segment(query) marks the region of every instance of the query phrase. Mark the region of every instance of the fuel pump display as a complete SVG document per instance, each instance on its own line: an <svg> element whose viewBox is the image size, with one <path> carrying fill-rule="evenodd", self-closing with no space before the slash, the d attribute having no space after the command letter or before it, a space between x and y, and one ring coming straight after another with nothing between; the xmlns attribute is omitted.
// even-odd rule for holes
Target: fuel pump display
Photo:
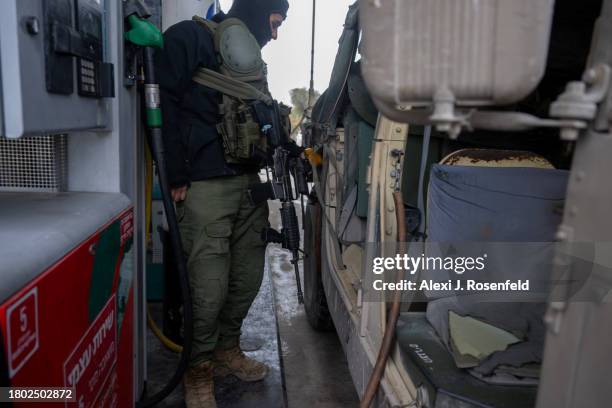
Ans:
<svg viewBox="0 0 612 408"><path fill-rule="evenodd" d="M77 18L76 26L81 35L81 39L84 49L88 49L92 51L89 56L80 56L77 59L77 82L79 95L95 97L107 97L114 96L114 82L112 66L113 65L103 62L103 42L102 11L100 7L100 3L96 0L77 0L77 10L76 14Z"/></svg>
<svg viewBox="0 0 612 408"><path fill-rule="evenodd" d="M105 30L105 2L94 0L4 0L0 17L0 135L13 138L44 133L49 134L78 130L101 129L108 125L108 106L101 98L115 97L114 65L109 62L108 34Z"/></svg>
<svg viewBox="0 0 612 408"><path fill-rule="evenodd" d="M93 97L109 97L114 96L114 82L112 64L103 62L103 29L102 25L103 11L98 0L46 0L44 9L45 29L47 34L46 55L46 79L48 91L52 93L73 94L73 57L76 57L76 79L79 95ZM73 13L76 21L72 23Z"/></svg>

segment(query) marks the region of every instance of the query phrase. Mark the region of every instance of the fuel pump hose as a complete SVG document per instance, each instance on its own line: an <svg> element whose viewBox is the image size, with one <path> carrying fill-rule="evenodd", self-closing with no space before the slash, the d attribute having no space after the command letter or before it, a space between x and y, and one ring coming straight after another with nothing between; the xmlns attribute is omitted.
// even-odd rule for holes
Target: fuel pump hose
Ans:
<svg viewBox="0 0 612 408"><path fill-rule="evenodd" d="M159 86L156 79L154 64L154 48L147 46L143 48L143 56L145 79L145 102L147 122L147 127L150 135L153 157L157 166L164 208L169 228L170 240L176 261L183 301L183 318L184 322L183 333L184 342L178 366L169 382L157 393L136 403L136 407L141 408L150 407L159 403L173 391L179 383L188 367L192 347L193 329L193 315L191 293L187 268L179 228L166 171L165 155L162 136L162 126Z"/></svg>

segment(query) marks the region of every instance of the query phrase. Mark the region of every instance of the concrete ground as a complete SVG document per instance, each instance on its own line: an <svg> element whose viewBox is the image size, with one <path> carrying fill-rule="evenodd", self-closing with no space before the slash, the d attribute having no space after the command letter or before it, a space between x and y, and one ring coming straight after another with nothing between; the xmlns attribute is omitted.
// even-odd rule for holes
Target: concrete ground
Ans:
<svg viewBox="0 0 612 408"><path fill-rule="evenodd" d="M286 406L283 385L275 315L272 291L272 283L267 274L259 294L252 307L243 326L242 347L248 355L266 363L272 369L264 381L253 383L243 382L232 376L215 379L215 393L219 408L243 408L282 407ZM179 355L166 349L158 339L148 330L148 370L149 376L147 387L150 392L154 392L162 388L176 367ZM157 406L163 408L184 408L182 383L168 398ZM161 321L161 305L157 305L153 309L157 321Z"/></svg>
<svg viewBox="0 0 612 408"><path fill-rule="evenodd" d="M242 343L245 350L251 350L247 354L267 363L271 368L270 374L262 383L244 383L231 376L215 380L215 391L219 408L283 407L294 408L337 408L358 406L358 399L348 371L347 363L335 332L322 333L313 330L308 324L303 307L297 303L294 271L290 262L290 254L274 244L268 247L264 281L262 288L244 324ZM165 349L159 340L149 332L148 337L149 373L148 388L151 392L160 389L176 366L177 355ZM171 396L158 406L164 408L183 408L182 389L180 385ZM279 205L275 202L270 202L270 222L273 227L280 229ZM154 315L161 316L161 306L153 306ZM299 205L296 201L297 211L301 213ZM300 271L304 270L300 262Z"/></svg>

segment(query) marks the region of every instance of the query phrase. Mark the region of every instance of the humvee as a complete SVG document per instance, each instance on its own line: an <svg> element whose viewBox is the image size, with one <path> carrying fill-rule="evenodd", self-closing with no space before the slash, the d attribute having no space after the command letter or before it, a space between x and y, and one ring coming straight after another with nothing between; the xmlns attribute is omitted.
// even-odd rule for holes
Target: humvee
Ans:
<svg viewBox="0 0 612 408"><path fill-rule="evenodd" d="M392 256L402 246L412 247L435 241L546 242L609 242L612 235L612 188L608 178L612 171L610 68L612 64L612 0L361 0L349 8L328 89L322 95L302 129L305 144L322 156L322 163L314 167L314 187L308 201L304 223L304 268L305 308L310 324L317 330L336 329L345 352L353 381L365 407L374 389L373 406L440 408L445 407L612 407L612 354L608 349L612 335L612 305L602 296L584 303L551 294L546 302L494 302L481 300L478 294L460 299L424 293L419 300L404 297L399 306L382 295L378 299L365 292L372 283L371 259L375 256ZM477 350L465 360L460 342L496 341L510 334L517 339L496 350ZM585 284L586 289L610 288L610 251L604 252L599 278ZM386 359L383 350L390 332L393 339ZM383 368L381 378L371 378L376 366Z"/></svg>

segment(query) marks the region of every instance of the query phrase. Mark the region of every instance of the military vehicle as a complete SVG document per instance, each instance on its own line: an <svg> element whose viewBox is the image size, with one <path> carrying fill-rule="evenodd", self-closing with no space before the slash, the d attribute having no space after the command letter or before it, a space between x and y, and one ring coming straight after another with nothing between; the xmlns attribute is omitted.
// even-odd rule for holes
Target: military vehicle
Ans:
<svg viewBox="0 0 612 408"><path fill-rule="evenodd" d="M304 219L306 257L304 263L305 307L310 324L321 331L335 327L345 352L354 384L365 406L396 407L608 407L612 405L611 355L607 349L612 335L612 306L603 295L580 303L552 293L542 302L492 302L479 294L444 296L426 291L418 298L375 298L367 289L373 284L372 259L434 242L461 241L569 244L609 242L612 235L612 190L608 179L612 164L610 69L612 65L612 0L529 0L363 0L350 6L329 85L303 127L304 142L323 158L314 169L314 184ZM582 288L588 290L610 289L610 251L603 251L603 266ZM495 346L506 336L515 338L500 347ZM556 268L563 263L555 256Z"/></svg>

